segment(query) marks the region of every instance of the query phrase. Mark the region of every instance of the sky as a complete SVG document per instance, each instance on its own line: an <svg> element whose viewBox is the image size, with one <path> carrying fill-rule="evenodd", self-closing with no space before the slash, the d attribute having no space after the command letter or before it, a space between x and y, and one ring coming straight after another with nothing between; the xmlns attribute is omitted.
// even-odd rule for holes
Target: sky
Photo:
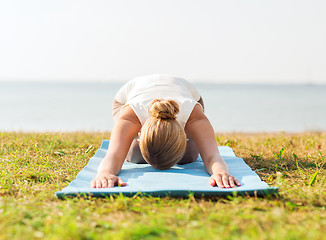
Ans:
<svg viewBox="0 0 326 240"><path fill-rule="evenodd" d="M326 1L322 0L309 1L305 0L230 0L226 1L212 0L86 0L28 0L0 0L0 81L125 81L139 76L158 73L175 75L194 81L225 83L326 83Z"/></svg>

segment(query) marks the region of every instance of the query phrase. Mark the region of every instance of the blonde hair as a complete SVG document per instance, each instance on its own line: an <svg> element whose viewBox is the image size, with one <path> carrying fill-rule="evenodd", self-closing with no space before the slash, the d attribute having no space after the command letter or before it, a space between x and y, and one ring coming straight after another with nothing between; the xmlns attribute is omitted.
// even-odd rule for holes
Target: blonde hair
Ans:
<svg viewBox="0 0 326 240"><path fill-rule="evenodd" d="M146 121L141 130L139 141L140 150L145 160L154 167L160 169L168 169L174 165L183 157L187 143L185 131L176 119L176 116L179 112L179 104L173 100L168 100L156 99L150 104L149 112L151 117Z"/></svg>

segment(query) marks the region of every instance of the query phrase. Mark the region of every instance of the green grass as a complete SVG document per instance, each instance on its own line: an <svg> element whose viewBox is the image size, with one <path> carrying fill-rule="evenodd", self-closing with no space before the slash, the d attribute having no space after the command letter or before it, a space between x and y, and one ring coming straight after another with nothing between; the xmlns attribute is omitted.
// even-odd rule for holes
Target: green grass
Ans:
<svg viewBox="0 0 326 240"><path fill-rule="evenodd" d="M231 146L237 155L245 160L270 186L280 186L279 196L260 198L251 197L197 198L190 196L186 199L165 197L161 198L139 196L129 197L118 196L99 199L91 199L78 198L59 200L53 194L67 185L85 165L99 146L103 138L109 138L109 133L0 133L0 239L176 239L325 239L326 219L326 180L325 173L326 133L279 134L217 134L217 144Z"/></svg>

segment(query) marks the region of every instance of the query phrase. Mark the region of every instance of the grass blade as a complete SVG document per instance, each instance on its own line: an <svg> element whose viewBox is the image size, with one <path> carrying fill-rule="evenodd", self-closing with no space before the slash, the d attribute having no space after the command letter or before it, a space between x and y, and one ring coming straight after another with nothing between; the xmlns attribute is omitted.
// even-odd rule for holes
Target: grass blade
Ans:
<svg viewBox="0 0 326 240"><path fill-rule="evenodd" d="M310 180L309 184L311 187L314 183L317 177L319 171L317 170L312 176Z"/></svg>

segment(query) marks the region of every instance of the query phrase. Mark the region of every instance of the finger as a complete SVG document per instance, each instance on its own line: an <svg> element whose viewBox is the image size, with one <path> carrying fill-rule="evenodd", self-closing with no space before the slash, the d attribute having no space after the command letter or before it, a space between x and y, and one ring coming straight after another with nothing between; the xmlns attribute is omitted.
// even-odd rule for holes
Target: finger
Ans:
<svg viewBox="0 0 326 240"><path fill-rule="evenodd" d="M221 188L225 188L225 187L223 183L221 177L222 179L221 175L217 175L214 179L216 183L217 186Z"/></svg>
<svg viewBox="0 0 326 240"><path fill-rule="evenodd" d="M102 186L101 182L98 178L96 181L96 188L101 188Z"/></svg>
<svg viewBox="0 0 326 240"><path fill-rule="evenodd" d="M96 187L96 183L95 180L92 180L91 183L91 188L95 188Z"/></svg>
<svg viewBox="0 0 326 240"><path fill-rule="evenodd" d="M240 181L236 178L234 178L235 183L237 186L241 186L241 185Z"/></svg>
<svg viewBox="0 0 326 240"><path fill-rule="evenodd" d="M230 186L229 184L229 180L227 175L223 175L222 177L222 181L224 185L224 187L229 188Z"/></svg>
<svg viewBox="0 0 326 240"><path fill-rule="evenodd" d="M209 182L209 183L213 188L216 184L216 183L213 177L210 177Z"/></svg>
<svg viewBox="0 0 326 240"><path fill-rule="evenodd" d="M103 179L101 180L102 186L103 188L107 188L108 187L108 183L107 179Z"/></svg>
<svg viewBox="0 0 326 240"><path fill-rule="evenodd" d="M108 185L106 186L109 188L113 188L114 186L114 181L112 180L107 180Z"/></svg>
<svg viewBox="0 0 326 240"><path fill-rule="evenodd" d="M229 182L232 189L233 188L235 187L234 177L230 176L229 178Z"/></svg>
<svg viewBox="0 0 326 240"><path fill-rule="evenodd" d="M121 186L125 186L128 184L126 183L119 177L118 180L118 185Z"/></svg>

